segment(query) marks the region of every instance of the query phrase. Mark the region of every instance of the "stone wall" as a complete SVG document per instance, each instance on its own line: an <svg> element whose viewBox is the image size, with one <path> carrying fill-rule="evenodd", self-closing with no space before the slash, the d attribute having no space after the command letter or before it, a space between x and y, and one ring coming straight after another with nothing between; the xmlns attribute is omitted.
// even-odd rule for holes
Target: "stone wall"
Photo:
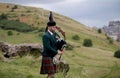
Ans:
<svg viewBox="0 0 120 78"><path fill-rule="evenodd" d="M0 42L0 50L3 52L4 56L4 57L8 58L18 56L22 57L23 56L28 53L33 52L36 50L39 54L41 54L43 49L43 47L39 44L30 44L26 43L22 44L10 44L6 42ZM58 65L57 63L58 67L58 72L62 72L64 77L65 76L66 76L68 71L69 71L70 68L68 63L66 62L64 61L66 60L61 59L59 60L57 60L58 62L57 61ZM57 57L59 59L60 55L56 55L56 59Z"/></svg>
<svg viewBox="0 0 120 78"><path fill-rule="evenodd" d="M41 55L42 51L42 46L39 44L30 44L26 43L22 44L10 44L6 42L0 42L0 49L3 53L5 57L9 58L10 57L17 56L18 55L22 57L23 55L29 53L34 50L37 50Z"/></svg>

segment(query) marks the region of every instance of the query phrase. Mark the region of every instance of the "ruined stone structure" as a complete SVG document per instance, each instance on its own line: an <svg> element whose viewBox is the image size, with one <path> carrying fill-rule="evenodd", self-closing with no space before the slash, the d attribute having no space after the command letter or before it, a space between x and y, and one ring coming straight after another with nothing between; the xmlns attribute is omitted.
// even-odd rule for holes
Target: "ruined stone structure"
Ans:
<svg viewBox="0 0 120 78"><path fill-rule="evenodd" d="M22 44L10 44L6 42L0 42L0 50L3 52L4 56L4 57L8 58L18 56L22 57L23 56L28 53L36 51L38 52L39 55L40 53L40 57L42 53L42 49L43 49L41 45L39 44L30 44L26 43ZM68 63L66 62L64 62L66 61L62 59L60 60L56 60L58 61L58 65L57 63L59 70L58 71L63 73L64 76L66 76L68 71L69 71L70 68ZM59 58L59 54L58 56L55 56Z"/></svg>
<svg viewBox="0 0 120 78"><path fill-rule="evenodd" d="M18 56L16 55L23 56L25 54L30 52L34 50L38 50L38 51L41 55L42 51L42 46L38 44L30 44L26 43L22 44L10 44L6 42L0 42L0 49L3 53L5 57L10 58L8 57Z"/></svg>

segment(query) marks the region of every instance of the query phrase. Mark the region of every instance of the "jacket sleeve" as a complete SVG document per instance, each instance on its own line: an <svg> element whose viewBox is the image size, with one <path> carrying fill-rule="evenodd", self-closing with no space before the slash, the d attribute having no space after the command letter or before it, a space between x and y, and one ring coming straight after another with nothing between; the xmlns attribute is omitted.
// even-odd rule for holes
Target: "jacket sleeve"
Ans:
<svg viewBox="0 0 120 78"><path fill-rule="evenodd" d="M48 49L46 51L52 52L50 53L52 54L49 54L54 56L58 53L56 49L52 47L51 48L50 42L50 38L46 35L44 35L42 41L43 39L43 44L44 48Z"/></svg>

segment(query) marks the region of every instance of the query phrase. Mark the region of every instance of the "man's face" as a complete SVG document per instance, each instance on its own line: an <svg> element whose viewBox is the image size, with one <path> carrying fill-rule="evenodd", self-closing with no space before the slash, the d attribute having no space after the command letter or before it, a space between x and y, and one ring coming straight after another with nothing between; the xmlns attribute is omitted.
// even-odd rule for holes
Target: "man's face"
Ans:
<svg viewBox="0 0 120 78"><path fill-rule="evenodd" d="M51 26L50 29L51 32L54 32L56 30L56 26Z"/></svg>

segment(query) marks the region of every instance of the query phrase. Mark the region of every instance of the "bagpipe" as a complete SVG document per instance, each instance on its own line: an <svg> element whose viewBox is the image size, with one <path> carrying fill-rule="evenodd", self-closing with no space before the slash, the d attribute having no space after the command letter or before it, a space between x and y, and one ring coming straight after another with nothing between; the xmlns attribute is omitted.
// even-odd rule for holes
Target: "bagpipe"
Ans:
<svg viewBox="0 0 120 78"><path fill-rule="evenodd" d="M63 38L62 37L61 38L59 34L55 32L57 41L57 49L61 51L66 47L67 43L65 40L66 40L66 36L65 33L60 27L56 26L56 28L58 31L59 32L62 34ZM49 20L50 22L54 21L52 11L50 11Z"/></svg>

